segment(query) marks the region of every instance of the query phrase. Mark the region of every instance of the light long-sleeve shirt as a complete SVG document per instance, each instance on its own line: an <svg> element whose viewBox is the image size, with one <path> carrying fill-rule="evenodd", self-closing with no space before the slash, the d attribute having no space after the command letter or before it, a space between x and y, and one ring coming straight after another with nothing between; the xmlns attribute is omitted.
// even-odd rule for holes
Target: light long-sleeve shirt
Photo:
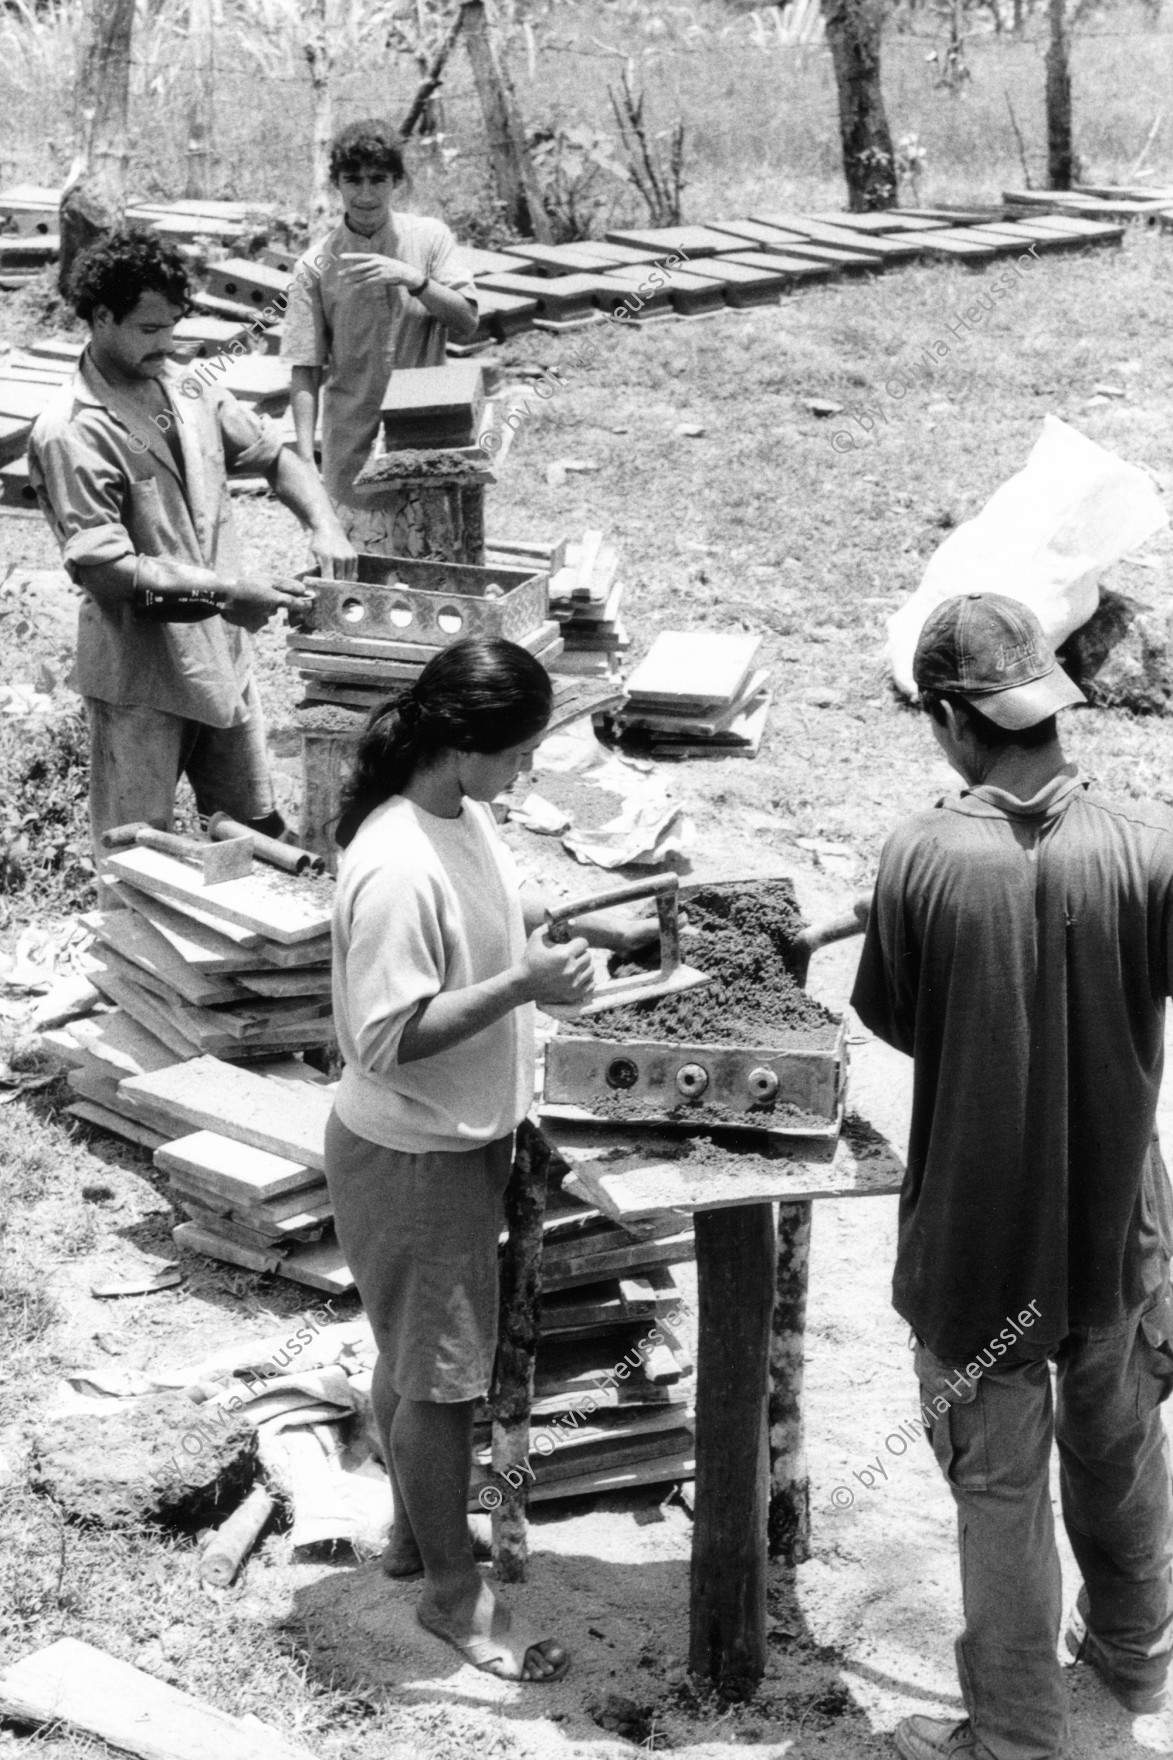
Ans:
<svg viewBox="0 0 1173 1760"><path fill-rule="evenodd" d="M494 978L520 962L526 941L517 870L486 805L468 800L454 820L431 815L402 797L394 797L369 815L346 851L338 877L333 929L334 1019L345 1066L336 1097L337 1115L350 1130L372 1143L410 1153L474 1148L509 1134L525 1115L534 1098L533 1005L516 1008L471 1037L430 1056L400 1065L397 1054L403 1029L423 1001Z"/></svg>

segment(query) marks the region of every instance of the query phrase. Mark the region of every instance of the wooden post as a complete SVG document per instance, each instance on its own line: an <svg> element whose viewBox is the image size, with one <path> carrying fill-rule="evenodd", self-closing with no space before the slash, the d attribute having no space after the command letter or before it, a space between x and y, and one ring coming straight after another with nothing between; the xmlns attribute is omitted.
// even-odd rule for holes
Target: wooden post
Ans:
<svg viewBox="0 0 1173 1760"><path fill-rule="evenodd" d="M1048 186L1057 190L1069 190L1073 185L1074 159L1070 62L1070 42L1066 12L1066 0L1049 0L1050 41L1045 58L1046 86L1046 115L1048 146Z"/></svg>
<svg viewBox="0 0 1173 1760"><path fill-rule="evenodd" d="M767 1471L767 1396L771 1317L774 1303L775 1231L772 1205L758 1204L699 1212L695 1216L698 1299L695 1526L692 1551L689 1667L693 1674L730 1695L748 1697L762 1678L766 1663Z"/></svg>
<svg viewBox="0 0 1173 1760"><path fill-rule="evenodd" d="M897 182L893 146L883 100L880 77L881 10L879 0L822 0L822 9L837 85L840 132L850 211L861 212L890 208L897 203Z"/></svg>
<svg viewBox="0 0 1173 1760"><path fill-rule="evenodd" d="M549 244L555 240L527 147L524 125L506 68L499 54L485 0L463 0L461 11L464 34L485 123L490 164L507 221L517 233Z"/></svg>
<svg viewBox="0 0 1173 1760"><path fill-rule="evenodd" d="M793 1565L810 1557L809 1486L802 1407L805 1330L812 1207L810 1199L778 1205L776 1276L770 1355L769 1436L770 1454L770 1493L767 1531L769 1554Z"/></svg>
<svg viewBox="0 0 1173 1760"><path fill-rule="evenodd" d="M206 198L212 194L212 146L214 123L214 44L211 0L188 0L188 59L191 88L189 96L186 182L184 194L189 198Z"/></svg>
<svg viewBox="0 0 1173 1760"><path fill-rule="evenodd" d="M543 1224L551 1149L540 1129L527 1119L518 1128L512 1174L505 1195L508 1240L501 1256L498 1346L492 1391L492 1467L504 1500L492 1514L493 1554L496 1575L505 1582L524 1582L528 1556L526 1514L532 1471L530 1467L530 1417L540 1309Z"/></svg>
<svg viewBox="0 0 1173 1760"><path fill-rule="evenodd" d="M76 112L80 119L77 150L61 199L58 287L66 293L77 254L122 223L125 210L125 182L129 152L128 133L129 73L136 0L91 0L76 99Z"/></svg>

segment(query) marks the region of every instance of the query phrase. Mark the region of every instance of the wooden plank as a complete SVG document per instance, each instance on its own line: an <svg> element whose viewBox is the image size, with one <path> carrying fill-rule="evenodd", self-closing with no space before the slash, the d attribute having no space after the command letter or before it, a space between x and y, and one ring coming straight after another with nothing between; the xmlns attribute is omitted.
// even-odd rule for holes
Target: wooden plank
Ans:
<svg viewBox="0 0 1173 1760"><path fill-rule="evenodd" d="M243 1001L246 997L238 985L222 976L202 971L198 965L188 963L167 938L130 906L112 911L91 913L82 919L97 935L100 942L187 1001L198 1006Z"/></svg>
<svg viewBox="0 0 1173 1760"><path fill-rule="evenodd" d="M626 1467L590 1472L578 1477L532 1486L529 1492L530 1502L561 1498L622 1493L643 1485L665 1483L694 1478L696 1465L695 1448L690 1448L677 1454L667 1455ZM475 1510L482 1507L472 1501L470 1509Z"/></svg>
<svg viewBox="0 0 1173 1760"><path fill-rule="evenodd" d="M280 998L307 996L330 996L332 986L332 975L330 966L323 966L272 972L242 971L237 980L244 989L265 997Z"/></svg>
<svg viewBox="0 0 1173 1760"><path fill-rule="evenodd" d="M61 1723L72 1725L144 1760L311 1760L307 1750L290 1742L259 1719L234 1717L80 1640L64 1638L10 1666L0 1678L0 1709L6 1717L39 1725Z"/></svg>
<svg viewBox="0 0 1173 1760"><path fill-rule="evenodd" d="M137 999L131 992L143 993L200 1051L238 1055L267 1048L331 1042L333 1035L329 1001L321 997L268 1000L243 993L237 1007L210 1009L184 1002L165 981L126 960L111 947L103 949L102 964L106 977L116 979L121 994L111 997L134 1012Z"/></svg>
<svg viewBox="0 0 1173 1760"><path fill-rule="evenodd" d="M193 1220L174 1226L171 1231L173 1241L178 1246L216 1260L229 1263L258 1272L279 1272L283 1267L282 1253L269 1249L246 1245L223 1234L202 1227Z"/></svg>
<svg viewBox="0 0 1173 1760"><path fill-rule="evenodd" d="M169 1142L155 1157L155 1166L171 1175L188 1176L229 1201L255 1207L276 1198L322 1186L320 1170L208 1130L199 1130Z"/></svg>
<svg viewBox="0 0 1173 1760"><path fill-rule="evenodd" d="M121 1083L121 1094L136 1114L178 1136L192 1130L209 1130L324 1172L324 1132L333 1102L332 1094L307 1084L300 1088L286 1087L208 1056Z"/></svg>
<svg viewBox="0 0 1173 1760"><path fill-rule="evenodd" d="M765 1201L795 1202L816 1198L888 1195L901 1191L905 1172L902 1156L888 1141L850 1115L830 1158L819 1152L826 1146L794 1139L783 1154L758 1155L749 1147L717 1165L665 1159L653 1149L642 1152L630 1141L631 1159L615 1162L616 1139L598 1131L586 1132L543 1120L543 1128L572 1166L582 1188L603 1213L622 1224L670 1210L695 1212Z"/></svg>
<svg viewBox="0 0 1173 1760"><path fill-rule="evenodd" d="M298 1283L333 1294L344 1294L355 1288L355 1284L337 1240L329 1237L319 1242L299 1244L292 1248L280 1266L281 1275Z"/></svg>
<svg viewBox="0 0 1173 1760"><path fill-rule="evenodd" d="M321 964L331 958L330 936L286 947L245 929L210 917L188 904L181 909L122 881L113 886L118 902L135 910L168 940L185 962L211 973L236 973L273 966L288 969Z"/></svg>
<svg viewBox="0 0 1173 1760"><path fill-rule="evenodd" d="M117 1080L171 1066L176 1060L174 1053L160 1040L121 1008L109 1013L87 1017L72 1024L72 1034L82 1047L87 1067L95 1064Z"/></svg>
<svg viewBox="0 0 1173 1760"><path fill-rule="evenodd" d="M128 982L106 965L90 973L95 986L106 997L141 1025L180 1060L193 1058L200 1054L198 1045L158 1001L136 984Z"/></svg>
<svg viewBox="0 0 1173 1760"><path fill-rule="evenodd" d="M667 630L656 636L651 650L629 678L627 686L629 699L667 705L726 703L734 700L745 682L761 642L760 636L719 634L709 631L684 632Z"/></svg>
<svg viewBox="0 0 1173 1760"><path fill-rule="evenodd" d="M334 1216L326 1187L322 1184L308 1190L273 1199L263 1205L245 1205L219 1196L193 1176L171 1174L169 1188L170 1195L177 1200L189 1200L213 1215L231 1218L260 1232L265 1232L276 1238L298 1237L310 1230L318 1230Z"/></svg>
<svg viewBox="0 0 1173 1760"><path fill-rule="evenodd" d="M115 877L182 907L193 906L204 916L231 923L286 946L325 936L330 928L333 882L323 879L300 879L257 864L249 876L213 885L202 885L198 871L181 861L151 849L139 848L108 855L106 861Z"/></svg>
<svg viewBox="0 0 1173 1760"><path fill-rule="evenodd" d="M691 1229L657 1241L639 1241L592 1255L587 1260L575 1255L546 1254L543 1260L543 1290L552 1291L659 1264L673 1264L691 1261L695 1256L693 1236Z"/></svg>
<svg viewBox="0 0 1173 1760"><path fill-rule="evenodd" d="M63 1108L66 1114L123 1139L151 1150L156 1149L166 1140L164 1136L139 1122L128 1118L102 1105L85 1100L79 1100Z"/></svg>
<svg viewBox="0 0 1173 1760"><path fill-rule="evenodd" d="M218 1215L183 1195L173 1194L175 1200L190 1222L205 1233L260 1252L281 1256L288 1246L289 1242L283 1242L280 1234L239 1222L229 1215Z"/></svg>

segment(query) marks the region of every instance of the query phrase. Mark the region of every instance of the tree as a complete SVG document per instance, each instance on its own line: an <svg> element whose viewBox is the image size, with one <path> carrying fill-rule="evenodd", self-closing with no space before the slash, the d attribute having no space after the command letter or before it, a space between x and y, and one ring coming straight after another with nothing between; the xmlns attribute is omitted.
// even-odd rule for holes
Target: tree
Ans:
<svg viewBox="0 0 1173 1760"><path fill-rule="evenodd" d="M65 293L77 255L100 237L121 225L125 214L128 137L129 79L135 0L90 0L80 64L76 108L79 121L76 155L63 191L60 209L60 249L58 286Z"/></svg>
<svg viewBox="0 0 1173 1760"><path fill-rule="evenodd" d="M1065 0L1049 0L1050 41L1045 59L1048 156L1048 184L1051 189L1067 190L1072 187L1075 165L1073 139L1071 74L1070 69L1070 40Z"/></svg>
<svg viewBox="0 0 1173 1760"><path fill-rule="evenodd" d="M843 160L851 212L864 212L894 207L898 193L893 145L883 101L880 78L881 0L820 0L836 79Z"/></svg>

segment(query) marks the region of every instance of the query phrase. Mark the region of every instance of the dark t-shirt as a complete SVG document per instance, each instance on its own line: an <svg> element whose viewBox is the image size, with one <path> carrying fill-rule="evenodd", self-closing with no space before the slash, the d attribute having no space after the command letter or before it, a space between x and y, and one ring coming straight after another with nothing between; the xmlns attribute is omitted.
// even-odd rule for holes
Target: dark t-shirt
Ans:
<svg viewBox="0 0 1173 1760"><path fill-rule="evenodd" d="M963 792L899 826L886 843L852 1003L867 1027L915 1060L907 1177L901 1195L893 1304L931 1351L947 1361L965 1361L1033 1302L1040 1320L1028 1336L1033 1352L1051 1350L1076 1326L1110 1326L1163 1284L1173 1239L1169 1185L1153 1137L1163 1059L1164 1000L1173 986L1173 812L1152 803L1113 803L1092 795L1070 766L1027 803L990 786Z"/></svg>

